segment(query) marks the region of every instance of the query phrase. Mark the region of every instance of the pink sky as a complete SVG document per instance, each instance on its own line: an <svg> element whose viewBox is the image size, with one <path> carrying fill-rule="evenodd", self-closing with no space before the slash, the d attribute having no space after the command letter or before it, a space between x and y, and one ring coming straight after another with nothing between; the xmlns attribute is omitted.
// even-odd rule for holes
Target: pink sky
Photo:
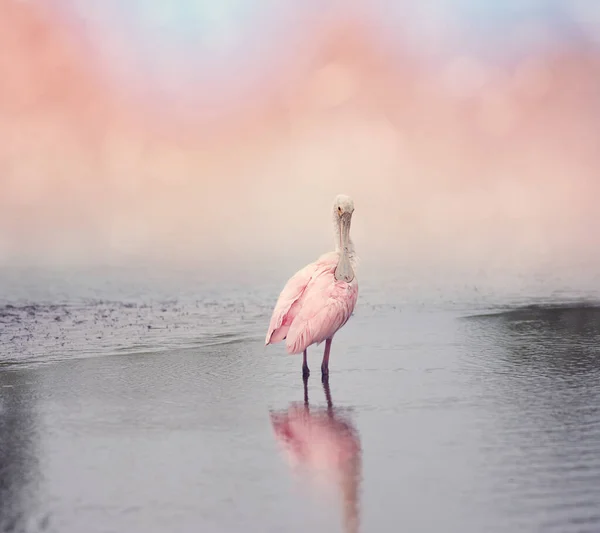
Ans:
<svg viewBox="0 0 600 533"><path fill-rule="evenodd" d="M571 257L593 263L600 164L598 91L600 84L600 55L591 46L552 39L509 62L487 60L462 50L425 61L416 45L389 44L363 12L333 9L324 17L308 17L281 43L280 60L241 96L230 91L215 113L219 85L196 80L169 99L139 98L107 68L107 58L120 57L121 36L108 30L102 55L92 33L34 2L0 1L0 138L0 262L101 262L146 257L177 262L309 260L331 246L329 206L338 191L353 195L356 209L353 231L360 254L369 262L451 263L526 269Z"/></svg>

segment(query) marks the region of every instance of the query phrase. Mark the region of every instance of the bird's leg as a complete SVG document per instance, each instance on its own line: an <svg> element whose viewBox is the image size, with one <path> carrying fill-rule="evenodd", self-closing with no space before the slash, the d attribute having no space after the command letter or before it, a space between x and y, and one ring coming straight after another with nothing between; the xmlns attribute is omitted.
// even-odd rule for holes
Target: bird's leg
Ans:
<svg viewBox="0 0 600 533"><path fill-rule="evenodd" d="M304 392L304 403L305 409L307 412L309 408L308 389L308 376L307 376L303 378Z"/></svg>
<svg viewBox="0 0 600 533"><path fill-rule="evenodd" d="M323 359L321 367L322 375L322 381L327 380L329 375L329 370L328 368L330 351L332 340L331 338L325 340L326 341Z"/></svg>
<svg viewBox="0 0 600 533"><path fill-rule="evenodd" d="M329 384L328 377L324 377L322 381L322 383L324 391L327 404L327 408L330 418L333 414L333 406L332 402L330 389Z"/></svg>
<svg viewBox="0 0 600 533"><path fill-rule="evenodd" d="M305 380L309 378L310 372L307 362L307 350L305 349L303 353L303 367L302 365L303 379Z"/></svg>

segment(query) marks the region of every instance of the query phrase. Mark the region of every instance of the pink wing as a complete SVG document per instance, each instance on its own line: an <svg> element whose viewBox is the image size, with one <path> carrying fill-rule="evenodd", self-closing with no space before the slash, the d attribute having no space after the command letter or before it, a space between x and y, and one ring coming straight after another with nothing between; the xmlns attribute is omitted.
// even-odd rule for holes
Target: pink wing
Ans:
<svg viewBox="0 0 600 533"><path fill-rule="evenodd" d="M302 304L287 333L287 351L291 354L301 353L310 345L314 343L318 344L331 337L345 324L350 317L357 301L358 291L358 285L356 279L349 283L335 281L334 268L330 268L313 279L303 295Z"/></svg>
<svg viewBox="0 0 600 533"><path fill-rule="evenodd" d="M276 343L285 338L298 309L297 303L315 273L318 269L318 261L309 264L297 272L290 278L281 292L277 302L273 311L265 341L265 345Z"/></svg>

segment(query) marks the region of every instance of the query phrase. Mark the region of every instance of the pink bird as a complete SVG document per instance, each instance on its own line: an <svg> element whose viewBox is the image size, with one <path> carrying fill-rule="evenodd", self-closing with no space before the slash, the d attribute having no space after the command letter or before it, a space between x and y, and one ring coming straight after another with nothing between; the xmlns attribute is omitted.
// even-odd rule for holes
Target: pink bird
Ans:
<svg viewBox="0 0 600 533"><path fill-rule="evenodd" d="M333 220L335 240L335 251L323 255L294 274L288 281L280 294L272 315L264 345L273 344L286 339L286 347L289 354L303 353L303 376L306 380L310 374L307 362L307 347L325 341L325 348L321 368L323 381L328 378L328 368L331 345L334 334L348 321L354 309L358 295L358 283L355 276L356 260L354 246L350 237L350 226L355 204L349 196L339 195L334 199L333 212Z"/></svg>

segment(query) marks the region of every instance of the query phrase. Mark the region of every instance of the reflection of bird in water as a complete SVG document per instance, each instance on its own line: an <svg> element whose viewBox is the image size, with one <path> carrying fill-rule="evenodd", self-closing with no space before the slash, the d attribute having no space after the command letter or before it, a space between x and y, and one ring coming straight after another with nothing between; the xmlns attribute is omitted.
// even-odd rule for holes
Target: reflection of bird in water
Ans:
<svg viewBox="0 0 600 533"><path fill-rule="evenodd" d="M285 339L288 353L293 354L303 353L303 377L310 375L307 361L307 348L314 343L318 344L325 341L325 349L321 367L323 380L327 378L330 349L333 336L349 319L356 304L358 293L358 284L355 276L356 260L353 243L350 237L350 228L354 205L352 199L344 195L338 195L334 201L333 216L336 251L323 255L316 261L304 267L290 278L281 292L272 315L265 341L266 345L276 343Z"/></svg>
<svg viewBox="0 0 600 533"><path fill-rule="evenodd" d="M307 380L304 379L304 404L292 403L287 410L271 413L271 420L275 435L293 469L307 472L314 475L312 481L326 484L317 483L321 489L331 485L338 490L342 498L345 532L350 533L357 533L359 529L359 491L362 464L360 439L357 431L350 419L339 410L333 407L328 381L324 380L323 385L327 402L327 408L311 408L308 401Z"/></svg>

